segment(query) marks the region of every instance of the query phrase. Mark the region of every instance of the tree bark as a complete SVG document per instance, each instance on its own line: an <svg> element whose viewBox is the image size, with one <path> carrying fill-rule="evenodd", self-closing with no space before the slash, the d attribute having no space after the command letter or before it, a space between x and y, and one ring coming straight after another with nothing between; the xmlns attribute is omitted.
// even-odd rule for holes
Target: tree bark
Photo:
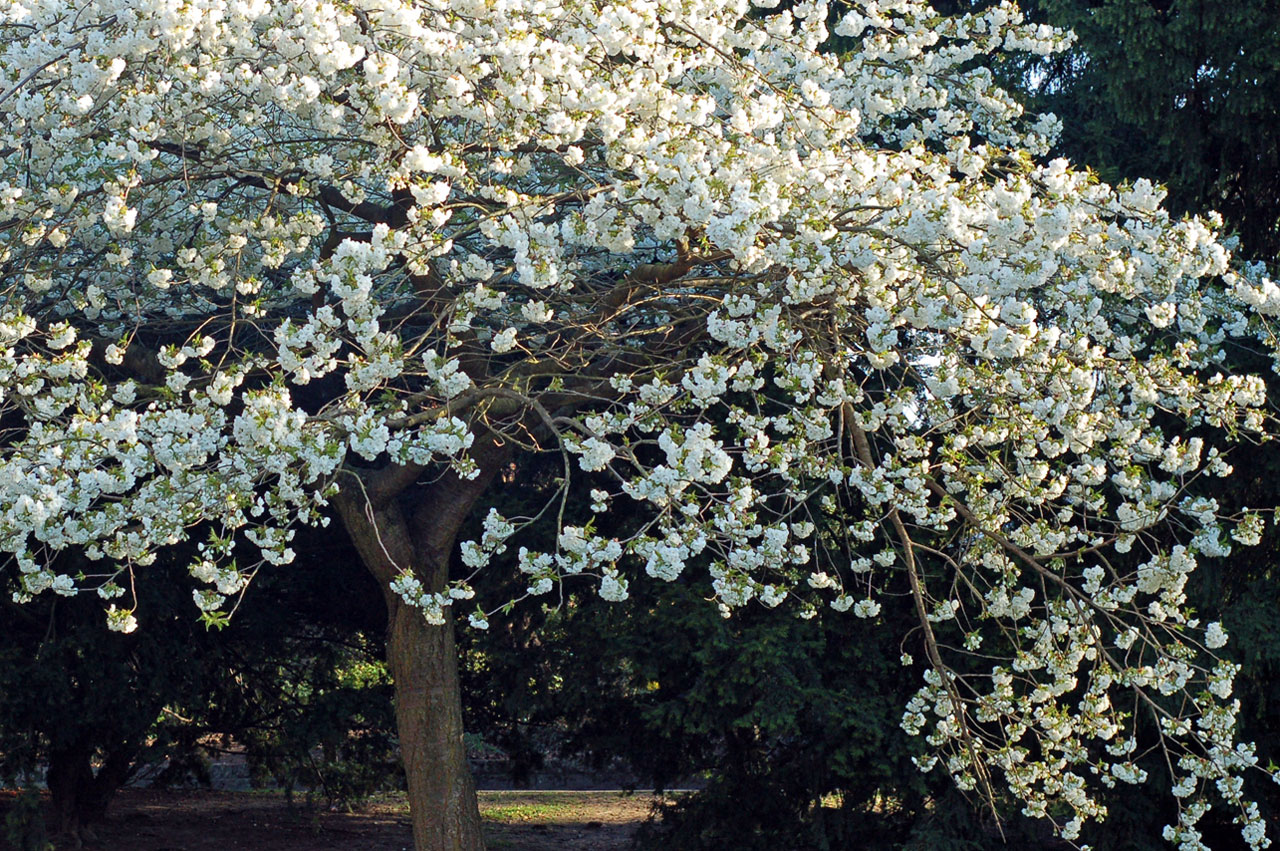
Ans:
<svg viewBox="0 0 1280 851"><path fill-rule="evenodd" d="M389 605L388 659L395 687L395 707L401 750L408 779L408 793L416 851L482 851L484 845L474 785L464 747L460 686L452 620L440 627L427 624L421 612L397 600Z"/></svg>
<svg viewBox="0 0 1280 851"><path fill-rule="evenodd" d="M64 834L78 834L82 821L80 793L92 783L93 776L90 764L91 750L77 743L69 747L52 750L48 758L46 781L50 793L52 814L56 832Z"/></svg>
<svg viewBox="0 0 1280 851"><path fill-rule="evenodd" d="M104 819L110 802L118 790L128 781L137 749L133 742L127 742L108 752L97 772L91 767L95 749L81 740L67 745L53 748L49 754L46 781L50 793L52 813L56 831L81 839L90 825Z"/></svg>
<svg viewBox="0 0 1280 851"><path fill-rule="evenodd" d="M507 453L489 440L481 443L472 453L484 472L474 479L462 480L450 474L413 491L412 507L401 497L413 479L402 468L387 468L382 474L353 475L333 503L364 564L381 584L388 609L388 662L394 685L397 723L407 780L415 851L483 851L484 843L474 784L465 754L457 653L449 609L443 626L428 625L421 611L405 604L388 586L397 575L408 569L429 591L442 592L449 580L449 564L460 527Z"/></svg>

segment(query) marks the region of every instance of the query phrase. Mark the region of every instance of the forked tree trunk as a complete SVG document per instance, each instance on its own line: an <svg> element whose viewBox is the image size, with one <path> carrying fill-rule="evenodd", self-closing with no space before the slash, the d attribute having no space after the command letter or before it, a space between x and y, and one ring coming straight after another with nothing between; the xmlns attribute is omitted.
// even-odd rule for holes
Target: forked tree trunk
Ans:
<svg viewBox="0 0 1280 851"><path fill-rule="evenodd" d="M475 790L464 747L459 674L452 620L441 626L428 625L421 611L409 606L388 589L391 581L404 570L411 571L430 591L441 592L448 582L448 566L459 528L490 476L464 481L448 476L414 492L412 514L404 509L398 492L380 496L378 487L348 487L334 499L335 506L364 563L382 586L389 614L388 661L394 684L397 723L402 755L405 764L415 851L483 851L484 843Z"/></svg>
<svg viewBox="0 0 1280 851"><path fill-rule="evenodd" d="M53 748L49 754L46 781L50 793L55 831L80 839L84 835L91 835L90 825L104 819L111 800L129 778L137 748L133 741L127 741L108 753L95 773L92 766L95 749L81 741Z"/></svg>

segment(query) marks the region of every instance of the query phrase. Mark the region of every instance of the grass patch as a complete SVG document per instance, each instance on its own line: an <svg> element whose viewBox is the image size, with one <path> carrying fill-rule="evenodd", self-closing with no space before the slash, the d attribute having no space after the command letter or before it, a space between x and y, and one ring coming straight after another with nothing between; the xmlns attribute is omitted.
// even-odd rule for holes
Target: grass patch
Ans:
<svg viewBox="0 0 1280 851"><path fill-rule="evenodd" d="M503 805L481 804L481 816L487 820L507 823L546 821L566 814L569 808L566 804L546 802L529 802Z"/></svg>

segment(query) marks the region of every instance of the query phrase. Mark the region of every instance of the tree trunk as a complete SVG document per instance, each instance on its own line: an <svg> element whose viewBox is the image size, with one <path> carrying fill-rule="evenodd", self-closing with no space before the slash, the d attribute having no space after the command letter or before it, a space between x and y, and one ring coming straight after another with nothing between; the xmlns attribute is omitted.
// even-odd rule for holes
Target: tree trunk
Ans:
<svg viewBox="0 0 1280 851"><path fill-rule="evenodd" d="M427 624L420 610L408 606L398 599L388 600L389 614L388 660L395 686L395 708L402 756L406 770L415 848L419 851L482 851L484 846L474 784L465 753L457 654L451 620L441 627Z"/></svg>
<svg viewBox="0 0 1280 851"><path fill-rule="evenodd" d="M408 521L396 502L375 507L357 491L355 495L341 494L333 501L364 563L381 584L389 611L388 660L394 686L396 715L402 756L406 771L415 851L483 851L484 843L475 790L464 748L458 661L451 619L441 626L428 625L421 611L405 604L388 586L401 570L411 570L429 590L442 591L448 576L448 560L457 530L443 536L412 536Z"/></svg>
<svg viewBox="0 0 1280 851"><path fill-rule="evenodd" d="M46 781L50 793L52 813L56 831L79 839L93 835L88 826L104 819L109 805L117 791L128 781L137 749L132 742L126 742L108 753L96 774L92 766L94 748L80 741L66 746L53 748L49 754Z"/></svg>
<svg viewBox="0 0 1280 851"><path fill-rule="evenodd" d="M50 793L52 814L56 832L77 835L83 821L81 794L92 784L93 775L90 763L91 749L76 743L66 747L52 750L49 755L45 781Z"/></svg>

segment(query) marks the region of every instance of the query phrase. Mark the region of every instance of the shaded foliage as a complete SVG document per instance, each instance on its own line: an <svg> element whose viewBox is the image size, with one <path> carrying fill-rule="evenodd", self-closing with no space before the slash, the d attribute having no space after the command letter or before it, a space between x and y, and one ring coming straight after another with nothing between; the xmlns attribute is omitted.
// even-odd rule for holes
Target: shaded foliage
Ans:
<svg viewBox="0 0 1280 851"><path fill-rule="evenodd" d="M45 770L57 829L75 832L103 817L114 792L145 770L159 784L209 783L208 760L231 746L248 757L258 783L313 789L334 804L355 800L371 791L399 783L387 677L380 661L383 609L377 588L362 571L349 576L348 553L319 543L299 545L304 554L290 574L264 575L226 628L212 631L197 621L189 601L196 584L174 560L152 566L169 580L139 585L139 611L147 627L126 635L103 630L100 602L87 596L42 599L31 605L0 604L0 630L7 638L0 650L0 782L27 784ZM332 591L339 576L346 585L344 595Z"/></svg>

